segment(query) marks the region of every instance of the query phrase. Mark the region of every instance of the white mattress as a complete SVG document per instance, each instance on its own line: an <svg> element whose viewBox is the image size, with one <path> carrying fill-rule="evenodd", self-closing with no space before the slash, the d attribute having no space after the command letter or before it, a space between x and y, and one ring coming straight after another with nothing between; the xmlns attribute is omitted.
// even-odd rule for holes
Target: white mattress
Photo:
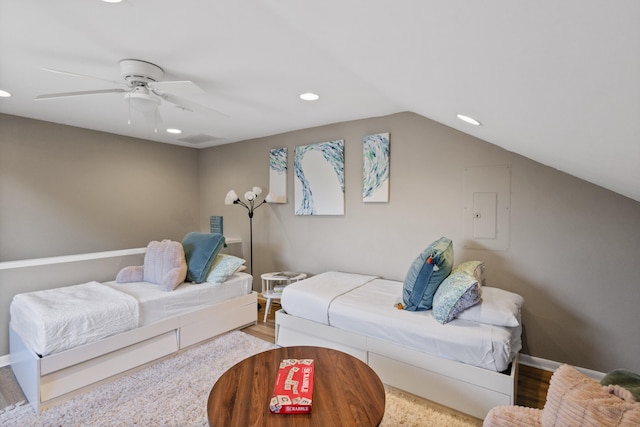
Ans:
<svg viewBox="0 0 640 427"><path fill-rule="evenodd" d="M186 282L181 284L174 290L170 292L159 291L158 286L147 282L134 282L128 283L106 282L105 285L134 297L139 303L139 326L147 325L163 319L186 313L202 307L219 303L233 298L251 293L252 289L252 276L246 273L235 273L222 283L208 282L197 284Z"/></svg>
<svg viewBox="0 0 640 427"><path fill-rule="evenodd" d="M328 310L328 324L333 327L392 342L436 356L499 372L506 370L521 347L521 326L510 328L456 319L443 326L433 318L431 311L411 312L395 308L395 303L401 301L403 282L380 279L371 279L345 293L338 288ZM289 314L311 320L305 313L313 312L318 297L312 295L308 296L299 290L288 295L291 284L285 288L282 298L282 307ZM313 277L320 281L324 273ZM308 294L313 294L313 289L306 289ZM325 288L322 293L327 294L329 290Z"/></svg>
<svg viewBox="0 0 640 427"><path fill-rule="evenodd" d="M249 294L252 290L252 276L245 273L235 273L223 283L204 282L200 284L184 283L171 292L161 291L158 286L147 282L119 283L114 282L100 283L96 282L16 295L10 307L11 317L10 325L26 345L39 355L44 356L66 350L132 329L228 300L238 296Z"/></svg>
<svg viewBox="0 0 640 427"><path fill-rule="evenodd" d="M329 309L332 302L338 297L378 277L349 273L329 271L291 284L286 286L281 298L281 304L287 313L296 316L324 324L329 324Z"/></svg>

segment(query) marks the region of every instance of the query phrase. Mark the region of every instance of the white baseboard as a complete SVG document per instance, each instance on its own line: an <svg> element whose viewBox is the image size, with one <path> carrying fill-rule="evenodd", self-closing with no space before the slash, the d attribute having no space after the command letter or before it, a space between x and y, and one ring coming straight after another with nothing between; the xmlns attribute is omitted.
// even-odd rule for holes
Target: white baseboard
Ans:
<svg viewBox="0 0 640 427"><path fill-rule="evenodd" d="M2 355L4 356L0 356L0 368L2 367L9 366L10 364L10 356L8 355Z"/></svg>
<svg viewBox="0 0 640 427"><path fill-rule="evenodd" d="M545 359L524 354L520 354L519 362L524 365L552 372L562 365L563 363ZM576 369L581 372L585 375L599 381L606 375L604 373L583 368L576 366Z"/></svg>

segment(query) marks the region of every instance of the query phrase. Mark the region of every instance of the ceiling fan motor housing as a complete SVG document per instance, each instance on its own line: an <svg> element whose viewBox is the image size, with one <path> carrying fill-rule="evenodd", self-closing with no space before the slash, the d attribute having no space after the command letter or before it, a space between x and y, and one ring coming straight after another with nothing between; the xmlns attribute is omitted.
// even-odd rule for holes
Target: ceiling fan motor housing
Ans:
<svg viewBox="0 0 640 427"><path fill-rule="evenodd" d="M149 62L135 59L125 59L120 61L121 73L124 79L131 84L155 82L160 81L164 73L164 71L158 66Z"/></svg>

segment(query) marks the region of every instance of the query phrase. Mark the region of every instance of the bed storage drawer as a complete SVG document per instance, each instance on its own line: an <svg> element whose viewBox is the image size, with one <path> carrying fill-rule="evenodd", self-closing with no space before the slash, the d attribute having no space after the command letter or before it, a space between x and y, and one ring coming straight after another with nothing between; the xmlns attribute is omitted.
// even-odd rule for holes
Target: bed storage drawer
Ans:
<svg viewBox="0 0 640 427"><path fill-rule="evenodd" d="M178 350L176 331L170 331L163 334L118 350L54 372L43 376L40 380L40 402L45 402L86 386L173 353Z"/></svg>
<svg viewBox="0 0 640 427"><path fill-rule="evenodd" d="M185 348L205 340L232 330L251 324L255 324L257 319L257 293L253 292L250 294L235 298L222 304L217 304L197 312L182 316L180 323L179 341L180 349Z"/></svg>
<svg viewBox="0 0 640 427"><path fill-rule="evenodd" d="M387 358L402 362L418 368L436 372L439 374L448 378L458 379L468 383L479 384L486 384L488 389L495 390L507 395L513 395L513 391L515 387L516 377L512 363L512 371L507 374L497 372L427 354L410 348L399 346L390 342L371 338L368 338L367 347L370 353L370 357L377 354ZM515 402L507 402L507 404L512 404Z"/></svg>
<svg viewBox="0 0 640 427"><path fill-rule="evenodd" d="M509 405L510 399L507 395L459 380L444 376L435 372L416 368L410 365L387 358L370 352L370 365L379 376L382 382L392 386L409 392L479 418L484 418L492 407L500 405ZM470 392L475 398L469 398Z"/></svg>
<svg viewBox="0 0 640 427"><path fill-rule="evenodd" d="M368 362L384 383L437 402L479 418L483 418L493 406L514 404L517 376L517 358L508 373L500 373L436 357L380 340L368 339Z"/></svg>

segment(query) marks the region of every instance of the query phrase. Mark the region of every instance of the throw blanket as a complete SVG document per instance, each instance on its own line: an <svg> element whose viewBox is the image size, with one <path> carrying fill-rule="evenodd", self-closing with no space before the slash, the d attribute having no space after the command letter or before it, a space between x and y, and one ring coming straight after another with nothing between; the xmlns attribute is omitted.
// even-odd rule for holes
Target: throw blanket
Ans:
<svg viewBox="0 0 640 427"><path fill-rule="evenodd" d="M63 351L86 343L94 341L137 327L139 317L137 300L131 296L96 282L82 284L34 292L19 294L14 297L10 308L11 318L10 325L19 334L25 344L36 353L42 356Z"/></svg>
<svg viewBox="0 0 640 427"><path fill-rule="evenodd" d="M281 300L282 307L288 314L329 325L329 307L334 299L379 277L339 272L326 272L289 285L284 288Z"/></svg>

